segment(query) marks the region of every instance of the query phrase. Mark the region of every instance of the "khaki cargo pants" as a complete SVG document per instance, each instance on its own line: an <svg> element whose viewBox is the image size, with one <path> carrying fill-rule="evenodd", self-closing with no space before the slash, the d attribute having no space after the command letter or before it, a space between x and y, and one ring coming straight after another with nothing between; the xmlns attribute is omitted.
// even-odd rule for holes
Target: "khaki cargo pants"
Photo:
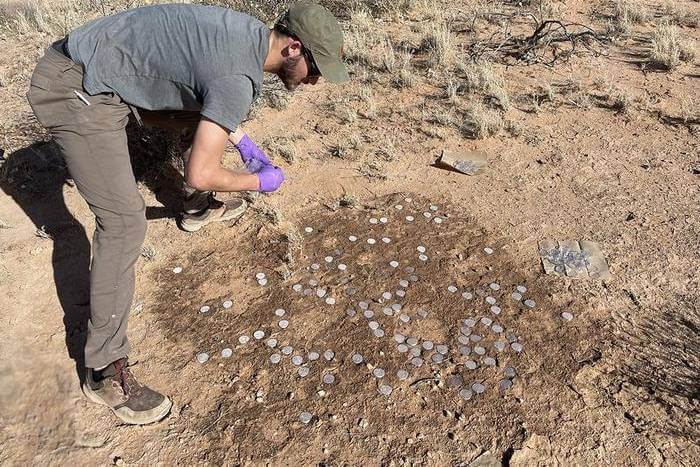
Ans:
<svg viewBox="0 0 700 467"><path fill-rule="evenodd" d="M82 67L50 47L38 63L32 76L28 96L30 104L39 122L53 134L55 140L61 148L69 171L80 193L97 219L93 237L90 276L90 315L85 353L85 365L89 368L99 368L128 355L127 323L133 297L135 281L134 265L139 256L146 231L145 204L137 188L130 160L125 129L132 111L116 94L87 95L82 86L83 74ZM173 129L195 128L200 118L197 112L145 112L139 112L145 123ZM89 105L77 96L75 90L87 99Z"/></svg>

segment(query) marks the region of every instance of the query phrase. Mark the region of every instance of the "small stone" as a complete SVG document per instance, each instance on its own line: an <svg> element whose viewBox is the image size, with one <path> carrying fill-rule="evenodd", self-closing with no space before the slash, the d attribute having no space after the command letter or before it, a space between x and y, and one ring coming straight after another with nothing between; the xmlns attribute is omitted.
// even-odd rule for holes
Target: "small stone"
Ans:
<svg viewBox="0 0 700 467"><path fill-rule="evenodd" d="M225 300L222 304L223 308L225 309L229 309L232 307L233 303L231 300Z"/></svg>
<svg viewBox="0 0 700 467"><path fill-rule="evenodd" d="M289 321L284 319L278 322L278 326L282 329L286 329L289 325Z"/></svg>
<svg viewBox="0 0 700 467"><path fill-rule="evenodd" d="M416 248L419 253L425 253L426 251L426 247L421 245L420 245Z"/></svg>
<svg viewBox="0 0 700 467"><path fill-rule="evenodd" d="M339 263L338 266L337 266L340 271L345 271L347 269L347 265L343 263Z"/></svg>
<svg viewBox="0 0 700 467"><path fill-rule="evenodd" d="M311 267L312 270L316 271L320 269L320 264L318 263L312 263L310 267ZM312 285L313 287L313 284Z"/></svg>
<svg viewBox="0 0 700 467"><path fill-rule="evenodd" d="M302 366L298 368L298 375L303 378L309 375L310 371L310 369L309 368L305 366Z"/></svg>
<svg viewBox="0 0 700 467"><path fill-rule="evenodd" d="M496 366L496 360L492 357L484 357L483 359L483 363L488 366L492 366L490 367Z"/></svg>
<svg viewBox="0 0 700 467"><path fill-rule="evenodd" d="M458 290L457 286L451 285L447 287L448 292L453 293L457 292Z"/></svg>
<svg viewBox="0 0 700 467"><path fill-rule="evenodd" d="M406 338L403 334L397 333L395 333L393 338L397 344L399 344L403 343L406 339Z"/></svg>
<svg viewBox="0 0 700 467"><path fill-rule="evenodd" d="M405 218L407 222L412 222L416 219L412 216L406 216Z"/></svg>
<svg viewBox="0 0 700 467"><path fill-rule="evenodd" d="M566 311L561 314L562 319L566 321L571 321L573 318L573 314L567 311Z"/></svg>
<svg viewBox="0 0 700 467"><path fill-rule="evenodd" d="M446 355L447 354L449 350L448 346L443 344L440 344L436 346L436 348L437 352L442 355Z"/></svg>
<svg viewBox="0 0 700 467"><path fill-rule="evenodd" d="M304 229L306 233L310 233L313 232L313 228L309 226L306 226L308 227L304 227L306 228Z"/></svg>
<svg viewBox="0 0 700 467"><path fill-rule="evenodd" d="M291 360L294 365L298 366L302 364L303 362L303 357L299 355L294 355Z"/></svg>
<svg viewBox="0 0 700 467"><path fill-rule="evenodd" d="M274 313L277 317L281 317L285 315L286 311L284 309L280 308L279 308L275 310Z"/></svg>
<svg viewBox="0 0 700 467"><path fill-rule="evenodd" d="M432 213L428 212L424 212L423 215L424 217L428 219L432 217Z"/></svg>
<svg viewBox="0 0 700 467"><path fill-rule="evenodd" d="M426 255L422 254L420 255L419 256L419 260L424 262L428 260L428 257Z"/></svg>
<svg viewBox="0 0 700 467"><path fill-rule="evenodd" d="M513 292L511 295L512 299L516 301L520 301L522 298L522 294L518 292Z"/></svg>
<svg viewBox="0 0 700 467"><path fill-rule="evenodd" d="M535 301L531 299L528 299L524 301L524 304L529 308L534 308L536 305Z"/></svg>
<svg viewBox="0 0 700 467"><path fill-rule="evenodd" d="M395 291L395 295L401 298L405 297L406 294L405 290L400 290L402 289Z"/></svg>
<svg viewBox="0 0 700 467"><path fill-rule="evenodd" d="M401 353L406 353L408 350L408 346L405 344L402 343L397 346L397 350Z"/></svg>
<svg viewBox="0 0 700 467"><path fill-rule="evenodd" d="M526 287L522 285L518 285L516 288L517 291L522 294L526 292L527 290L527 288Z"/></svg>
<svg viewBox="0 0 700 467"><path fill-rule="evenodd" d="M462 293L462 297L465 299L471 299L473 298L473 294L470 292L466 291Z"/></svg>
<svg viewBox="0 0 700 467"><path fill-rule="evenodd" d="M360 301L358 304L359 308L363 310L367 310L369 306L369 304L368 303L364 301Z"/></svg>
<svg viewBox="0 0 700 467"><path fill-rule="evenodd" d="M511 388L513 383L512 382L512 381L508 379L504 379L499 382L499 390L501 391L505 391Z"/></svg>
<svg viewBox="0 0 700 467"><path fill-rule="evenodd" d="M475 353L479 355L483 355L485 354L485 350L483 347L479 346L475 346L473 349Z"/></svg>
<svg viewBox="0 0 700 467"><path fill-rule="evenodd" d="M376 240L372 238L368 238L367 241L368 244L373 245L376 243Z"/></svg>
<svg viewBox="0 0 700 467"><path fill-rule="evenodd" d="M205 305L200 308L199 312L203 314L208 312L210 311L210 307L206 305Z"/></svg>
<svg viewBox="0 0 700 467"><path fill-rule="evenodd" d="M486 326L490 326L491 325L493 321L490 318L486 317L482 317L480 321L480 322Z"/></svg>
<svg viewBox="0 0 700 467"><path fill-rule="evenodd" d="M412 347L410 350L410 354L415 357L417 357L421 355L422 351L423 350L419 347Z"/></svg>
<svg viewBox="0 0 700 467"><path fill-rule="evenodd" d="M270 348L274 348L277 346L278 342L276 338L269 338L266 342L266 343Z"/></svg>
<svg viewBox="0 0 700 467"><path fill-rule="evenodd" d="M325 262L329 263L333 262L333 257L331 256L327 256L324 258Z"/></svg>
<svg viewBox="0 0 700 467"><path fill-rule="evenodd" d="M404 288L407 288L409 286L409 282L407 280L403 279L399 281L399 285Z"/></svg>
<svg viewBox="0 0 700 467"><path fill-rule="evenodd" d="M462 386L463 382L463 380L461 376L457 375L451 375L447 380L448 385L455 388Z"/></svg>
<svg viewBox="0 0 700 467"><path fill-rule="evenodd" d="M376 321L370 321L368 324L370 328L370 329L375 330L379 328L379 323Z"/></svg>
<svg viewBox="0 0 700 467"><path fill-rule="evenodd" d="M346 311L346 315L349 317L354 317L356 315L356 311L354 309L350 308L349 307Z"/></svg>
<svg viewBox="0 0 700 467"><path fill-rule="evenodd" d="M326 350L324 353L324 358L328 361L330 361L334 359L335 355L335 353L331 350Z"/></svg>
<svg viewBox="0 0 700 467"><path fill-rule="evenodd" d="M330 373L326 373L323 377L323 382L326 384L333 384L335 381L335 377L334 375Z"/></svg>
<svg viewBox="0 0 700 467"><path fill-rule="evenodd" d="M494 324L491 328L493 332L497 333L501 333L503 332L503 328L502 326L498 324Z"/></svg>
<svg viewBox="0 0 700 467"><path fill-rule="evenodd" d="M495 347L497 351L502 352L505 348L506 344L498 341L494 343L494 349Z"/></svg>
<svg viewBox="0 0 700 467"><path fill-rule="evenodd" d="M264 278L257 281L260 286L264 286L267 285L268 281L267 278Z"/></svg>
<svg viewBox="0 0 700 467"><path fill-rule="evenodd" d="M516 372L515 368L511 367L507 367L504 372L504 374L507 378L512 379L516 376Z"/></svg>
<svg viewBox="0 0 700 467"><path fill-rule="evenodd" d="M399 380L405 380L407 379L409 375L407 371L403 369L401 369L397 371L397 376Z"/></svg>
<svg viewBox="0 0 700 467"><path fill-rule="evenodd" d="M209 359L209 355L207 353L203 352L198 354L197 354L196 358L199 363L202 364L206 363Z"/></svg>
<svg viewBox="0 0 700 467"><path fill-rule="evenodd" d="M414 347L418 344L418 340L414 337L411 337L407 338L406 342L409 346Z"/></svg>
<svg viewBox="0 0 700 467"><path fill-rule="evenodd" d="M467 360L465 363L465 367L470 370L473 370L477 368L477 364L475 361L471 360Z"/></svg>
<svg viewBox="0 0 700 467"><path fill-rule="evenodd" d="M497 301L494 297L491 296L487 296L485 299L486 303L487 303L490 305L494 305L498 302Z"/></svg>
<svg viewBox="0 0 700 467"><path fill-rule="evenodd" d="M378 219L374 218L370 218L369 221L370 224L374 224L373 225L378 223Z"/></svg>
<svg viewBox="0 0 700 467"><path fill-rule="evenodd" d="M335 298L331 297L327 297L325 300L326 304L330 305L334 305L336 302Z"/></svg>
<svg viewBox="0 0 700 467"><path fill-rule="evenodd" d="M303 285L298 283L292 286L292 289L296 292L301 292L303 289Z"/></svg>
<svg viewBox="0 0 700 467"><path fill-rule="evenodd" d="M496 291L500 290L500 285L496 283L493 283L489 284L489 286L492 290Z"/></svg>
<svg viewBox="0 0 700 467"><path fill-rule="evenodd" d="M299 419L302 423L306 424L310 423L313 417L314 416L310 413L305 411L306 412L301 412L300 416L299 414Z"/></svg>
<svg viewBox="0 0 700 467"><path fill-rule="evenodd" d="M392 392L393 390L391 386L383 384L384 385L380 385L379 388L380 393L386 396L389 396Z"/></svg>
<svg viewBox="0 0 700 467"><path fill-rule="evenodd" d="M362 363L364 359L362 355L355 353L357 354L353 354L351 358L354 364L360 364Z"/></svg>
<svg viewBox="0 0 700 467"><path fill-rule="evenodd" d="M381 368L378 367L374 369L372 373L375 378L379 379L384 378L385 374L385 371Z"/></svg>
<svg viewBox="0 0 700 467"><path fill-rule="evenodd" d="M278 364L281 360L281 355L277 353L273 353L269 358L269 361L274 364Z"/></svg>
<svg viewBox="0 0 700 467"><path fill-rule="evenodd" d="M257 340L258 340L262 339L265 335L264 331L260 330L258 330L253 333L253 337Z"/></svg>
<svg viewBox="0 0 700 467"><path fill-rule="evenodd" d="M431 359L433 362L438 364L443 362L444 358L444 357L442 354L436 353L431 356Z"/></svg>
<svg viewBox="0 0 700 467"><path fill-rule="evenodd" d="M390 300L392 298L392 294L390 292L386 291L382 293L382 298L386 300Z"/></svg>
<svg viewBox="0 0 700 467"><path fill-rule="evenodd" d="M397 205L395 205L395 209L400 210L404 209L403 208L403 206L399 204Z"/></svg>
<svg viewBox="0 0 700 467"><path fill-rule="evenodd" d="M472 398L473 394L472 390L465 388L464 388L459 391L459 393L460 397L464 400L469 400Z"/></svg>
<svg viewBox="0 0 700 467"><path fill-rule="evenodd" d="M440 217L438 217L436 216L433 220L434 223L437 224L441 224L443 221L444 220Z"/></svg>
<svg viewBox="0 0 700 467"><path fill-rule="evenodd" d="M393 268L397 268L399 266L399 262L394 260L393 260L389 262L389 265Z"/></svg>
<svg viewBox="0 0 700 467"><path fill-rule="evenodd" d="M363 312L363 316L368 319L370 319L374 317L374 312L371 310L368 309Z"/></svg>
<svg viewBox="0 0 700 467"><path fill-rule="evenodd" d="M483 250L485 254L490 255L494 253L494 250L492 248L488 247L487 247L483 249Z"/></svg>
<svg viewBox="0 0 700 467"><path fill-rule="evenodd" d="M431 341L427 340L422 343L422 347L426 350L432 350L434 346L434 343Z"/></svg>
<svg viewBox="0 0 700 467"><path fill-rule="evenodd" d="M388 222L388 218L384 217L382 217L378 220L382 223L386 223Z"/></svg>
<svg viewBox="0 0 700 467"><path fill-rule="evenodd" d="M183 268L179 266L172 269L173 273L178 274L182 272L183 270Z"/></svg>
<svg viewBox="0 0 700 467"><path fill-rule="evenodd" d="M517 342L512 342L511 345L512 350L518 353L522 352L523 348L522 344L521 344Z"/></svg>
<svg viewBox="0 0 700 467"><path fill-rule="evenodd" d="M250 337L246 335L240 335L238 339L239 343L243 345L247 344L250 340Z"/></svg>
<svg viewBox="0 0 700 467"><path fill-rule="evenodd" d="M480 394L484 392L485 390L485 386L482 384L477 382L472 385L472 389L475 393Z"/></svg>
<svg viewBox="0 0 700 467"><path fill-rule="evenodd" d="M433 211L434 212L438 210L439 209L438 206L434 205L430 205L429 207L430 211Z"/></svg>
<svg viewBox="0 0 700 467"><path fill-rule="evenodd" d="M402 313L399 317L400 321L404 322L402 323L406 323L410 322L410 316L404 313Z"/></svg>
<svg viewBox="0 0 700 467"><path fill-rule="evenodd" d="M460 334L458 337L458 342L463 345L468 345L470 342L469 336L464 334Z"/></svg>
<svg viewBox="0 0 700 467"><path fill-rule="evenodd" d="M490 307L491 312L494 314L499 315L502 310L499 306L495 305L494 305Z"/></svg>
<svg viewBox="0 0 700 467"><path fill-rule="evenodd" d="M415 358L411 359L411 364L416 367L421 367L423 364L423 359L419 357L413 357Z"/></svg>
<svg viewBox="0 0 700 467"><path fill-rule="evenodd" d="M391 239L388 237L384 237L381 239L383 243L387 244L391 242Z"/></svg>
<svg viewBox="0 0 700 467"><path fill-rule="evenodd" d="M471 352L471 351L470 347L466 346L460 346L459 348L460 354L464 355L465 356L470 354Z"/></svg>
<svg viewBox="0 0 700 467"><path fill-rule="evenodd" d="M282 348L281 350L284 355L290 355L293 351L293 347L288 345L283 347Z"/></svg>
<svg viewBox="0 0 700 467"><path fill-rule="evenodd" d="M349 241L354 242L356 242L358 238L356 236L352 235L351 235L348 237Z"/></svg>
<svg viewBox="0 0 700 467"><path fill-rule="evenodd" d="M383 329L380 328L373 330L374 337L381 338L385 336L385 333Z"/></svg>
<svg viewBox="0 0 700 467"><path fill-rule="evenodd" d="M308 353L307 358L310 361L315 361L319 359L320 358L320 354L319 353L315 351L312 351Z"/></svg>

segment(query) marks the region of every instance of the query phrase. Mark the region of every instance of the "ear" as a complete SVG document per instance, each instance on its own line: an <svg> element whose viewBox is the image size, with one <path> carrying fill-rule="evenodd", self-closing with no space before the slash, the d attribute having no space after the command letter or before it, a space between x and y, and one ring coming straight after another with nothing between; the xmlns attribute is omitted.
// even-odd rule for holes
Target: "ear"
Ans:
<svg viewBox="0 0 700 467"><path fill-rule="evenodd" d="M282 53L286 57L296 57L302 54L302 46L301 42L293 38L289 38L286 46Z"/></svg>

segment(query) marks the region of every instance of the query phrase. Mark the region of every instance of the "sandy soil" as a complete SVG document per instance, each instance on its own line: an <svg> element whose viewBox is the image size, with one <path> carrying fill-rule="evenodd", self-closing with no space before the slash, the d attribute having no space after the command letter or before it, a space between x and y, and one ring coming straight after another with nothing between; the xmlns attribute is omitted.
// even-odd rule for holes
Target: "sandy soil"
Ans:
<svg viewBox="0 0 700 467"><path fill-rule="evenodd" d="M90 236L95 221L61 166L60 156L35 121L23 97L32 66L51 37L39 35L0 38L3 49L14 53L1 55L2 146L8 159L0 186L0 322L0 462L8 464L268 464L278 465L395 464L693 465L698 457L698 419L700 204L697 120L677 119L682 100L697 104L698 63L669 72L642 70L629 55L635 41L610 45L608 56L581 55L554 67L499 67L512 101L542 82L555 83L556 97L535 113L516 104L506 116L522 128L518 136L499 135L482 140L463 139L456 129L425 122L421 115L442 103L438 84L427 82L408 89L395 89L382 75L372 84L378 116L346 122L338 108L361 105L358 81L342 88L324 85L296 93L285 110L263 108L246 127L256 140L291 141L297 155L291 163L277 159L290 178L279 193L253 198L253 206L240 221L187 235L176 227L178 178L163 160L163 135L134 131L133 159L148 209L149 229L145 245L156 254L137 263L137 290L130 325L135 372L144 382L171 395L175 405L169 418L145 428L120 425L107 409L86 402L79 389L80 342L84 335ZM577 280L543 275L536 244L542 238L593 240L599 244L609 261L612 277L607 281ZM461 319L490 316L505 328L501 336L478 325L486 347L511 335L523 344L523 352L489 350L498 366L467 371L457 341ZM580 81L604 101L594 82L601 77L634 95L647 96L651 107L635 106L623 112L601 105L577 108L562 89L569 80ZM238 336L260 329L300 352L334 350L334 360L310 362L310 375L301 379L288 356L275 366L267 360L274 351L262 341L239 345ZM471 177L431 167L442 148L485 150L489 156L487 168ZM396 332L450 346L444 363L433 363L427 350L423 367L413 368L392 339ZM408 276L405 265L417 268L401 304L411 322L384 315L378 298ZM316 278L338 302L333 306L293 291L292 285L310 280L309 265L315 261L324 265ZM487 390L465 402L449 381L458 374L466 385L483 381ZM386 337L374 337L357 303L370 299ZM515 286L524 284L537 306L532 310L509 298ZM371 372L377 366L386 370L391 396L382 395ZM495 317L483 300L492 281L502 313ZM507 366L517 370L511 390L497 390ZM571 2L574 18L588 18L595 7ZM422 213L437 204L442 224L426 221ZM273 310L286 309L290 327L280 330ZM325 265L326 254L349 265L345 273ZM362 244L369 235L391 237L392 243ZM353 136L360 140L356 148L333 154ZM417 244L427 246L428 262L417 260ZM253 276L265 271L269 284L260 288ZM373 226L367 220L384 215L390 222ZM411 371L404 382L394 375L401 367ZM314 415L307 425L298 420L302 410ZM326 372L336 375L334 385L321 383ZM368 161L376 165L378 177L367 176ZM218 355L225 346L234 349L230 360ZM212 356L204 365L195 360L201 351ZM350 361L355 352L365 356L362 366ZM698 40L697 29L684 27L684 33ZM571 322L561 320L563 310L574 314ZM461 298L462 290L473 291L473 300ZM231 310L220 306L226 298L234 301ZM401 218L412 211L415 223Z"/></svg>

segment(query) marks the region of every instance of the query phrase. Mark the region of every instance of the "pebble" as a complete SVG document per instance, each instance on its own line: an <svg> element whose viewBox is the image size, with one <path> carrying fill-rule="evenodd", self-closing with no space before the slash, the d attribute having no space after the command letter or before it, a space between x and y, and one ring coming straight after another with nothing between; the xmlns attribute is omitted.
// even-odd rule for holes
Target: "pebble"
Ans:
<svg viewBox="0 0 700 467"><path fill-rule="evenodd" d="M473 370L477 368L477 364L475 361L471 360L467 360L464 365L465 365L466 368L470 370Z"/></svg>
<svg viewBox="0 0 700 467"><path fill-rule="evenodd" d="M499 382L499 390L501 391L505 391L511 388L513 384L511 380L507 379L504 379Z"/></svg>
<svg viewBox="0 0 700 467"><path fill-rule="evenodd" d="M307 376L310 372L310 370L308 367L302 366L298 368L298 375L303 378Z"/></svg>
<svg viewBox="0 0 700 467"><path fill-rule="evenodd" d="M225 300L222 304L223 308L225 309L229 309L232 307L233 303L231 300Z"/></svg>
<svg viewBox="0 0 700 467"><path fill-rule="evenodd" d="M475 393L480 394L484 392L485 391L485 387L483 384L479 383L475 383L472 385L472 389Z"/></svg>
<svg viewBox="0 0 700 467"><path fill-rule="evenodd" d="M380 385L379 388L380 393L386 396L389 396L392 392L393 390L391 386L383 384L384 385Z"/></svg>
<svg viewBox="0 0 700 467"><path fill-rule="evenodd" d="M326 304L330 305L334 305L336 302L335 298L331 297L327 297L325 300Z"/></svg>
<svg viewBox="0 0 700 467"><path fill-rule="evenodd" d="M206 363L209 359L209 355L207 353L203 352L198 354L197 354L196 358L199 363L202 364Z"/></svg>
<svg viewBox="0 0 700 467"><path fill-rule="evenodd" d="M206 305L205 305L201 307L199 311L201 313L206 313L210 311L210 307Z"/></svg>
<svg viewBox="0 0 700 467"><path fill-rule="evenodd" d="M315 351L312 351L308 353L307 358L310 361L314 361L319 359L320 358L320 354L319 353Z"/></svg>
<svg viewBox="0 0 700 467"><path fill-rule="evenodd" d="M566 311L562 313L561 316L565 321L571 321L573 318L573 314L569 312Z"/></svg>
<svg viewBox="0 0 700 467"><path fill-rule="evenodd" d="M399 380L405 380L407 379L409 375L407 371L403 369L401 369L397 371L397 376Z"/></svg>
<svg viewBox="0 0 700 467"><path fill-rule="evenodd" d="M274 364L278 364L281 360L281 355L277 353L275 353L271 355L270 354L269 361Z"/></svg>
<svg viewBox="0 0 700 467"><path fill-rule="evenodd" d="M500 285L496 283L492 283L488 286L493 290L496 291L500 290Z"/></svg>
<svg viewBox="0 0 700 467"><path fill-rule="evenodd" d="M284 355L290 355L293 351L293 347L288 345L283 347L282 348L281 350Z"/></svg>
<svg viewBox="0 0 700 467"><path fill-rule="evenodd" d="M522 294L518 292L513 292L511 295L512 298L516 301L520 301L522 298Z"/></svg>
<svg viewBox="0 0 700 467"><path fill-rule="evenodd" d="M444 220L440 217L435 217L433 220L434 223L437 224L441 224L443 221Z"/></svg>
<svg viewBox="0 0 700 467"><path fill-rule="evenodd" d="M301 284L294 284L292 287L292 289L296 292L301 292L303 289L303 285Z"/></svg>
<svg viewBox="0 0 700 467"><path fill-rule="evenodd" d="M257 281L258 280L264 279L266 276L267 275L263 272L258 272L255 277L256 277Z"/></svg>
<svg viewBox="0 0 700 467"><path fill-rule="evenodd" d="M378 367L374 369L372 373L374 377L378 379L383 378L384 378L385 374L385 371L381 368Z"/></svg>
<svg viewBox="0 0 700 467"><path fill-rule="evenodd" d="M474 297L473 296L471 292L466 291L462 293L462 297L466 299L470 299Z"/></svg>
<svg viewBox="0 0 700 467"><path fill-rule="evenodd" d="M416 367L421 367L423 364L423 359L419 357L413 357L415 358L411 359L411 364Z"/></svg>
<svg viewBox="0 0 700 467"><path fill-rule="evenodd" d="M302 364L303 362L303 357L299 355L296 355L292 357L291 361L294 365L298 366Z"/></svg>
<svg viewBox="0 0 700 467"><path fill-rule="evenodd" d="M271 338L267 340L266 343L270 348L274 348L277 346L278 342L276 338Z"/></svg>
<svg viewBox="0 0 700 467"><path fill-rule="evenodd" d="M331 361L335 357L335 353L331 350L326 350L324 353L324 357L327 361Z"/></svg>
<svg viewBox="0 0 700 467"><path fill-rule="evenodd" d="M368 244L373 245L377 242L376 241L374 238L368 238L367 241Z"/></svg>
<svg viewBox="0 0 700 467"><path fill-rule="evenodd" d="M232 349L228 348L224 348L221 352L221 356L224 358L229 358L231 357L233 353Z"/></svg>
<svg viewBox="0 0 700 467"><path fill-rule="evenodd" d="M330 373L326 373L323 377L323 382L326 384L333 384L335 381L335 377L334 375Z"/></svg>
<svg viewBox="0 0 700 467"><path fill-rule="evenodd" d="M387 244L391 242L391 239L388 237L384 237L381 239L383 243Z"/></svg>
<svg viewBox="0 0 700 467"><path fill-rule="evenodd" d="M420 255L419 256L419 260L424 262L428 260L428 257L426 255L422 254Z"/></svg>
<svg viewBox="0 0 700 467"><path fill-rule="evenodd" d="M370 319L374 317L374 312L371 310L368 309L363 312L363 316L368 319Z"/></svg>
<svg viewBox="0 0 700 467"><path fill-rule="evenodd" d="M313 228L309 226L306 226L308 227L304 227L306 228L304 229L306 233L310 233L313 232Z"/></svg>
<svg viewBox="0 0 700 467"><path fill-rule="evenodd" d="M523 292L524 294L527 290L527 288L526 287L522 285L518 285L516 288L517 291L522 294Z"/></svg>
<svg viewBox="0 0 700 467"><path fill-rule="evenodd" d="M243 345L248 343L250 341L250 337L246 335L240 335L238 339L239 343Z"/></svg>
<svg viewBox="0 0 700 467"><path fill-rule="evenodd" d="M485 254L490 255L494 253L494 251L493 249L489 247L485 247L483 250Z"/></svg>
<svg viewBox="0 0 700 467"><path fill-rule="evenodd" d="M378 219L374 218L370 218L369 221L370 224L374 224L373 225L378 223Z"/></svg>
<svg viewBox="0 0 700 467"><path fill-rule="evenodd" d="M356 236L352 235L351 235L348 237L349 241L354 242L356 242L358 238Z"/></svg>
<svg viewBox="0 0 700 467"><path fill-rule="evenodd" d="M453 293L457 292L458 288L456 287L457 286L451 285L447 287L448 292Z"/></svg>
<svg viewBox="0 0 700 467"><path fill-rule="evenodd" d="M393 260L389 262L389 265L393 268L397 268L399 266L399 262L394 260Z"/></svg>
<svg viewBox="0 0 700 467"><path fill-rule="evenodd" d="M516 370L512 367L507 367L504 372L504 374L507 378L511 379L515 377L516 375Z"/></svg>
<svg viewBox="0 0 700 467"><path fill-rule="evenodd" d="M406 221L411 222L412 222L416 219L412 216L407 216L405 217Z"/></svg>
<svg viewBox="0 0 700 467"><path fill-rule="evenodd" d="M279 321L278 326L282 329L286 329L289 325L289 321L284 319Z"/></svg>
<svg viewBox="0 0 700 467"><path fill-rule="evenodd" d="M301 412L299 416L299 419L302 423L307 424L312 421L313 415L309 412L303 411L305 412Z"/></svg>
<svg viewBox="0 0 700 467"><path fill-rule="evenodd" d="M253 337L257 340L258 340L262 339L265 335L264 331L260 330L258 330L253 333Z"/></svg>
<svg viewBox="0 0 700 467"><path fill-rule="evenodd" d="M183 268L179 266L172 269L173 273L178 274L182 272L183 270Z"/></svg>
<svg viewBox="0 0 700 467"><path fill-rule="evenodd" d="M502 310L499 306L495 305L494 305L490 307L491 312L494 314L499 315Z"/></svg>
<svg viewBox="0 0 700 467"><path fill-rule="evenodd" d="M267 278L264 278L257 281L260 286L264 286L267 285L268 281Z"/></svg>
<svg viewBox="0 0 700 467"><path fill-rule="evenodd" d="M494 297L490 296L487 296L484 301L490 305L494 305L498 302L497 301Z"/></svg>
<svg viewBox="0 0 700 467"><path fill-rule="evenodd" d="M364 360L363 356L359 354L355 353L357 354L353 354L351 358L354 364L361 364Z"/></svg>
<svg viewBox="0 0 700 467"><path fill-rule="evenodd" d="M536 305L535 301L531 299L528 299L524 301L524 303L525 305L530 308L534 308Z"/></svg>
<svg viewBox="0 0 700 467"><path fill-rule="evenodd" d="M511 345L512 350L518 353L522 351L523 349L523 345L517 342L512 342Z"/></svg>
<svg viewBox="0 0 700 467"><path fill-rule="evenodd" d="M279 308L275 310L274 313L277 317L281 317L285 315L286 312L287 311L281 308Z"/></svg>
<svg viewBox="0 0 700 467"><path fill-rule="evenodd" d="M465 388L464 388L459 391L459 393L460 397L464 400L468 400L472 398L473 394L472 390Z"/></svg>
<svg viewBox="0 0 700 467"><path fill-rule="evenodd" d="M382 223L386 223L388 222L388 218L384 217L382 217L378 220Z"/></svg>

